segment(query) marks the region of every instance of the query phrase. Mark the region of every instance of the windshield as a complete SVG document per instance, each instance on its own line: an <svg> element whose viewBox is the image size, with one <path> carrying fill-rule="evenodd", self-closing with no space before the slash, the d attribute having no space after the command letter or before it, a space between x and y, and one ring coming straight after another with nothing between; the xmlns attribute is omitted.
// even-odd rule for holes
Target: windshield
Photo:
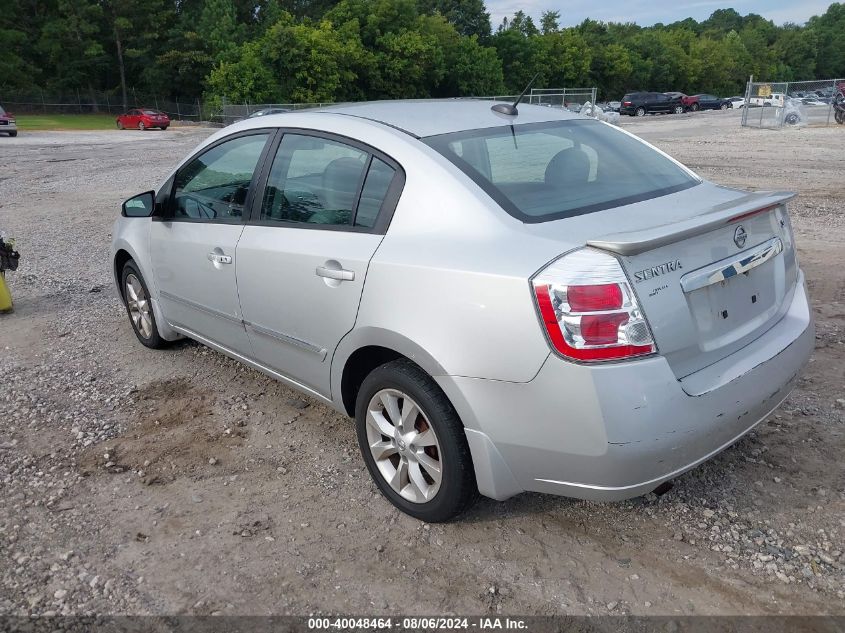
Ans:
<svg viewBox="0 0 845 633"><path fill-rule="evenodd" d="M143 113L149 115L161 115L162 113L158 111L154 110L143 110Z"/></svg>
<svg viewBox="0 0 845 633"><path fill-rule="evenodd" d="M671 160L640 141L606 124L593 120L570 120L489 128L428 137L422 140L448 159L470 177L510 214L523 222L534 223L575 216L667 195L699 184L699 180Z"/></svg>

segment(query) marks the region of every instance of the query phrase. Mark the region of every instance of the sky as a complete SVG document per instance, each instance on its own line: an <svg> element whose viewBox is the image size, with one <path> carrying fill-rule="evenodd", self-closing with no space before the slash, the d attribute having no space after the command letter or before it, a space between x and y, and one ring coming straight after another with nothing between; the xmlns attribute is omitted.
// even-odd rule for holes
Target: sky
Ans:
<svg viewBox="0 0 845 633"><path fill-rule="evenodd" d="M558 10L561 15L560 26L575 26L587 18L607 22L635 22L645 27L658 22L669 23L692 17L699 21L706 19L716 9L733 8L742 15L757 13L779 25L786 22L803 23L811 16L824 13L833 0L737 0L733 2L723 2L710 0L495 0L486 0L487 9L490 13L494 31L505 16L509 16L521 9L533 17L538 26L541 13L546 10Z"/></svg>

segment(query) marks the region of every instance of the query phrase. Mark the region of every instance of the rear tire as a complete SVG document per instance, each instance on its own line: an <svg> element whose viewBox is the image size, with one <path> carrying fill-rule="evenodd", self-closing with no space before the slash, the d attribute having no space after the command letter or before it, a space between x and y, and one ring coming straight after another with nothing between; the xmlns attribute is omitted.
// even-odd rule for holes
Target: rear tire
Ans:
<svg viewBox="0 0 845 633"><path fill-rule="evenodd" d="M674 114L676 114L676 115L684 113L684 107L679 105L674 107Z"/></svg>
<svg viewBox="0 0 845 633"><path fill-rule="evenodd" d="M119 130L123 130L125 129L123 124L119 119L116 123L116 125Z"/></svg>
<svg viewBox="0 0 845 633"><path fill-rule="evenodd" d="M121 291L133 331L140 342L145 346L152 349L162 349L171 344L160 336L150 298L150 294L142 275L134 261L130 260L124 265L121 275Z"/></svg>
<svg viewBox="0 0 845 633"><path fill-rule="evenodd" d="M13 131L8 133L10 137L16 137L18 133L17 131Z"/></svg>
<svg viewBox="0 0 845 633"><path fill-rule="evenodd" d="M166 131L168 128L168 126L163 126L160 128L162 131Z"/></svg>
<svg viewBox="0 0 845 633"><path fill-rule="evenodd" d="M723 103L720 107L721 110L727 110L729 106L725 103Z"/></svg>
<svg viewBox="0 0 845 633"><path fill-rule="evenodd" d="M383 495L396 507L405 513L426 522L448 521L468 509L479 496L470 453L463 426L454 408L438 385L419 366L406 359L397 359L376 368L365 378L357 395L355 419L358 441L367 469Z"/></svg>
<svg viewBox="0 0 845 633"><path fill-rule="evenodd" d="M640 117L641 117L645 116L646 112L644 108L642 107L638 107L635 112L635 116Z"/></svg>
<svg viewBox="0 0 845 633"><path fill-rule="evenodd" d="M693 103L690 108L693 112L697 112L700 108L700 105L697 103Z"/></svg>
<svg viewBox="0 0 845 633"><path fill-rule="evenodd" d="M142 131L146 130L146 128L145 124L141 121L138 125L138 129Z"/></svg>

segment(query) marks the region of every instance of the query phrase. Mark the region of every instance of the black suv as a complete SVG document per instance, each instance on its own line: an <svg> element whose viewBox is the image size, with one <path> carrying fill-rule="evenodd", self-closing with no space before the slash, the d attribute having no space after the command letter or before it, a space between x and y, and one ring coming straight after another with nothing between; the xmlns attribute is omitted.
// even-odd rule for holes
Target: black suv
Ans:
<svg viewBox="0 0 845 633"><path fill-rule="evenodd" d="M680 96L670 96L664 93L652 92L635 92L626 94L623 98L620 113L635 116L643 116L648 113L672 113L679 114L683 113L685 109Z"/></svg>

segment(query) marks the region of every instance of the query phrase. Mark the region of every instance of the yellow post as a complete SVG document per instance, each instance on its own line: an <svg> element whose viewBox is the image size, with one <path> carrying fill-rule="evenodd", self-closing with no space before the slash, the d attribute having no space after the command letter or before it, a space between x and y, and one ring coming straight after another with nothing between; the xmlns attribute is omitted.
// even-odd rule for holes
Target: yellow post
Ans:
<svg viewBox="0 0 845 633"><path fill-rule="evenodd" d="M11 294L5 282L4 274L0 270L0 314L11 312L13 309L13 304Z"/></svg>

